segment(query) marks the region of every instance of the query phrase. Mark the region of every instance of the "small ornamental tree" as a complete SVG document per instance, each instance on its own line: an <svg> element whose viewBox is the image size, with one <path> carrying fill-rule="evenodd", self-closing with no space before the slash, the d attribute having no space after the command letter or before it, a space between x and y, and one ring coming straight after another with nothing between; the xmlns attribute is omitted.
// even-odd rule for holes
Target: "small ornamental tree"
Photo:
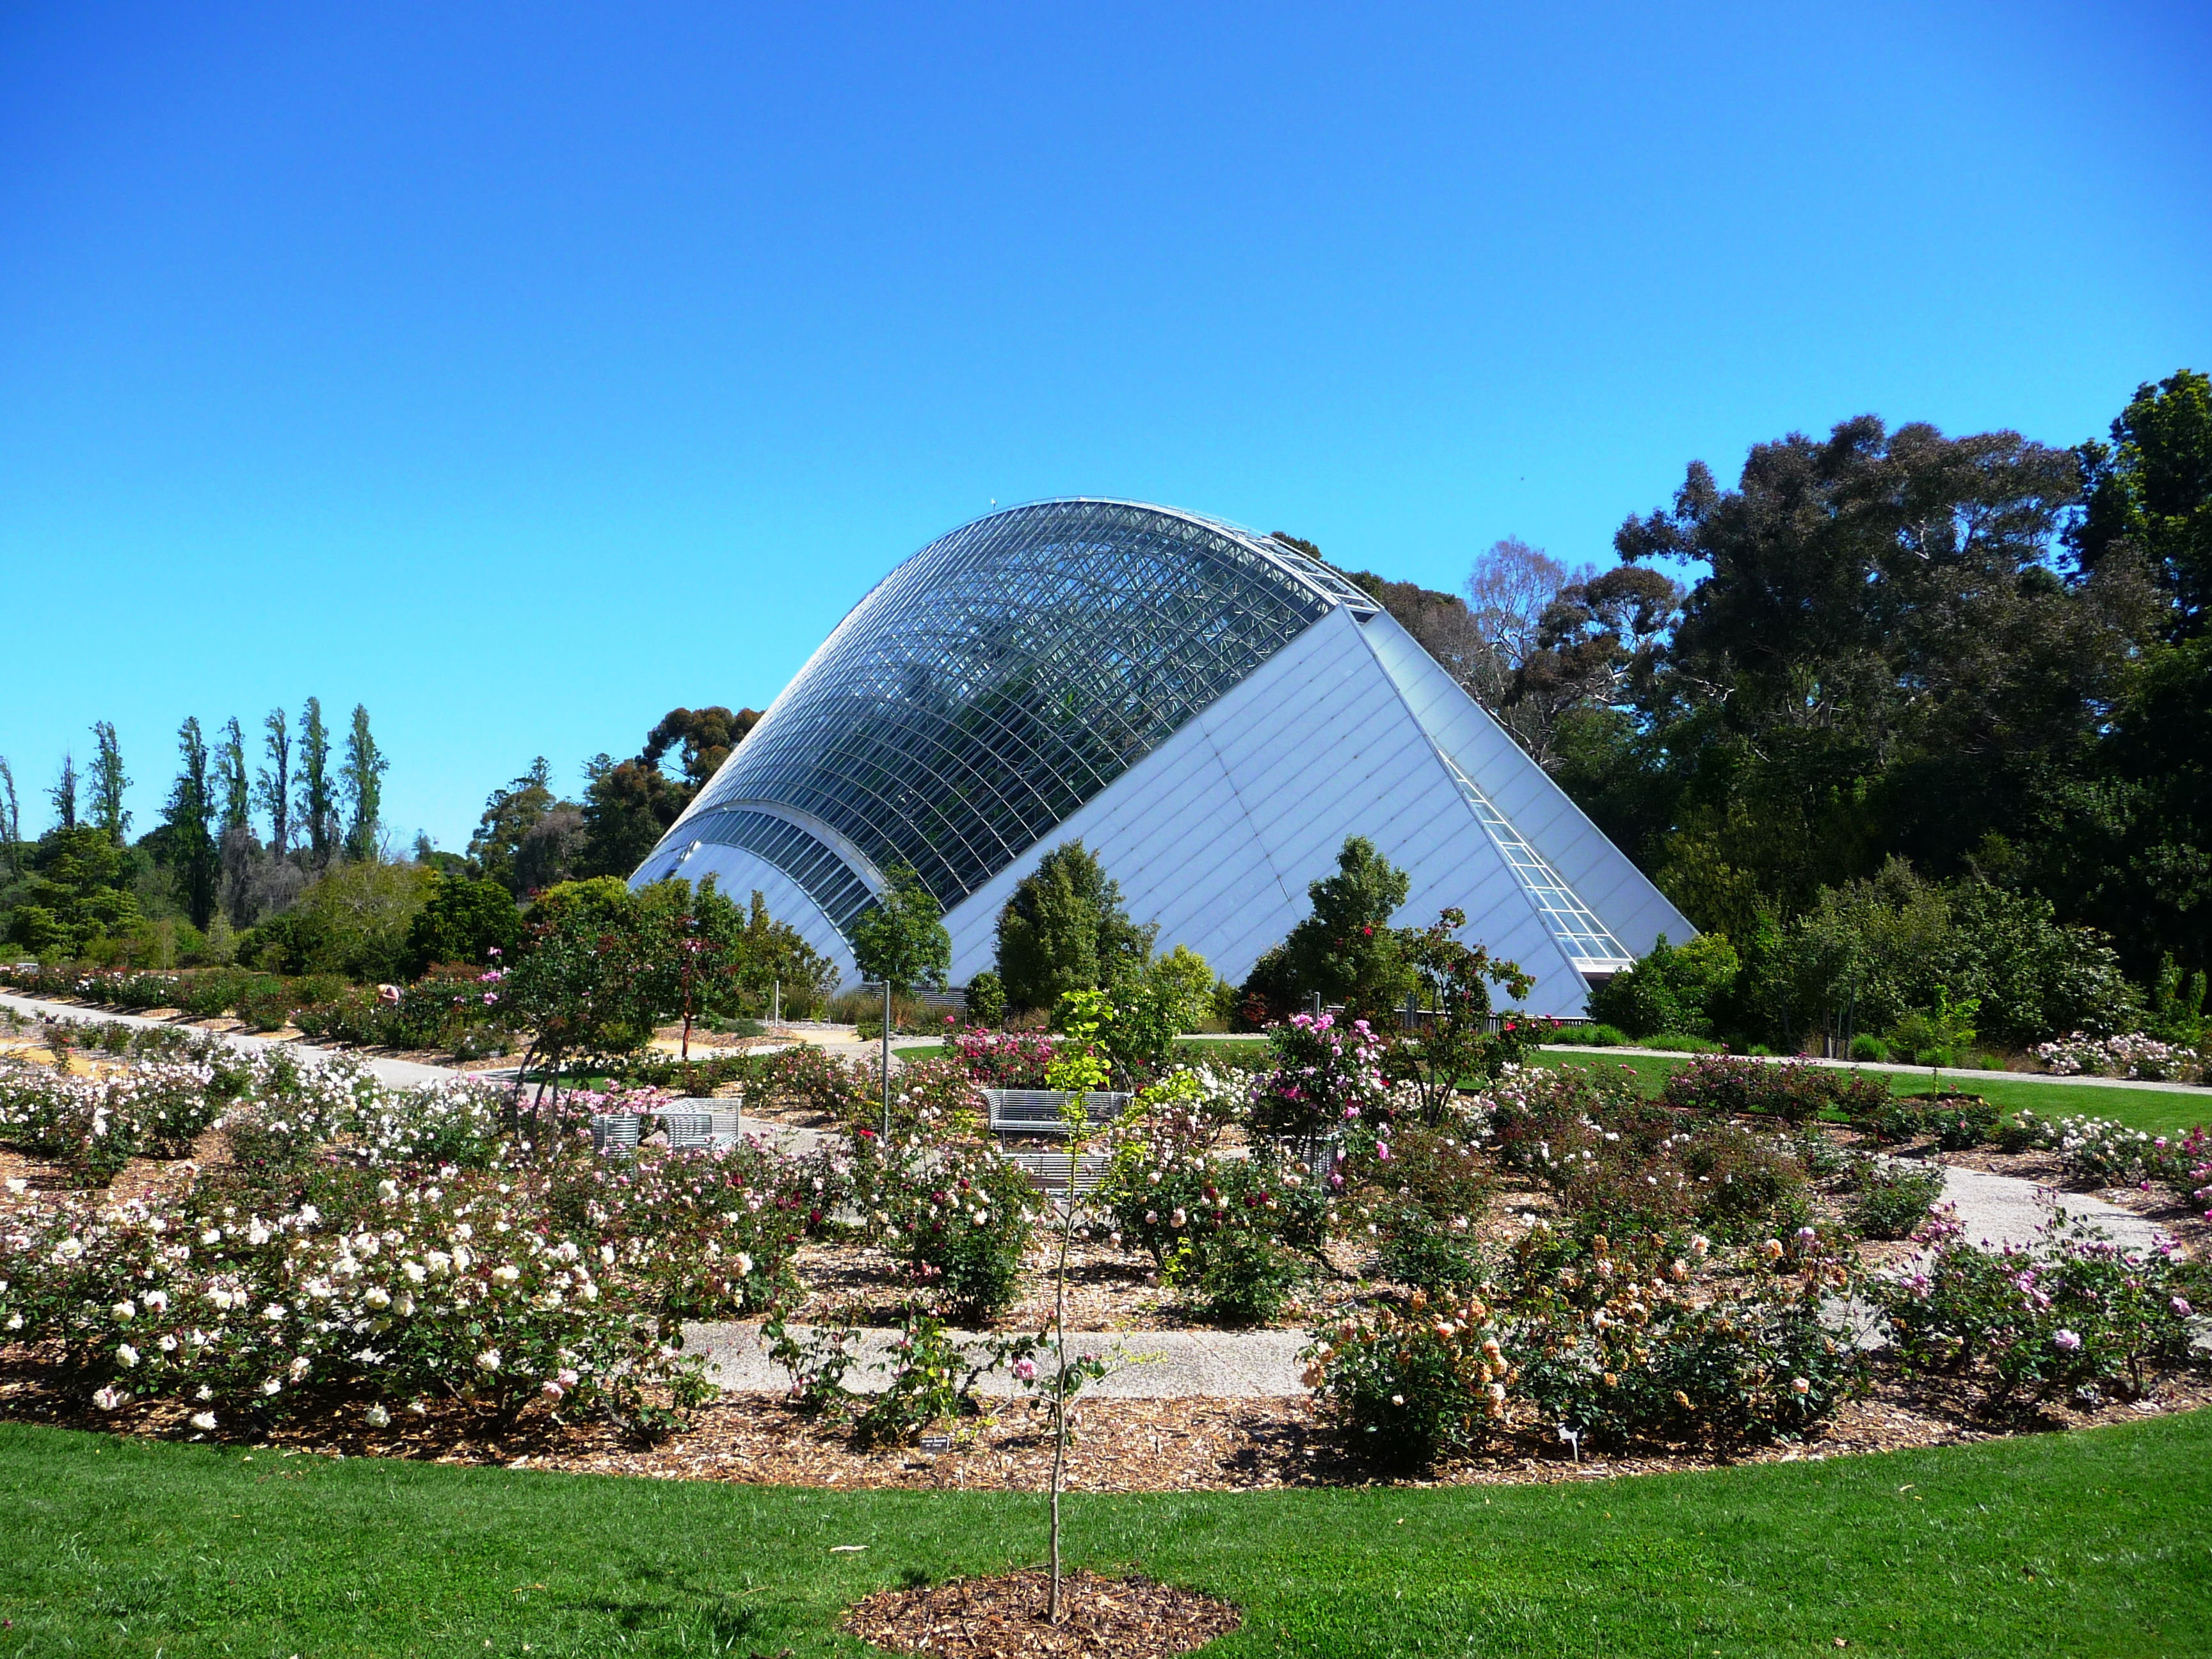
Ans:
<svg viewBox="0 0 2212 1659"><path fill-rule="evenodd" d="M563 1064L576 1054L626 1053L642 1047L650 1037L655 1016L656 977L637 900L617 878L600 878L555 888L539 900L528 933L528 947L506 976L501 993L507 1016L531 1027L533 1036L517 1076L517 1097L533 1067L548 1066L556 1100Z"/></svg>
<svg viewBox="0 0 2212 1659"><path fill-rule="evenodd" d="M950 965L951 941L942 922L942 907L910 866L898 865L885 871L888 889L854 927L853 939L855 959L865 979L889 983L895 992L904 993L919 984L941 988Z"/></svg>
<svg viewBox="0 0 2212 1659"><path fill-rule="evenodd" d="M1486 1082L1525 1050L1525 1021L1509 1021L1499 1033L1490 1032L1490 984L1499 985L1514 999L1525 998L1535 981L1515 963L1492 959L1482 946L1468 946L1453 936L1466 924L1464 912L1455 907L1445 908L1429 929L1404 933L1404 956L1418 979L1431 1016L1420 1030L1394 1048L1388 1069L1416 1087L1424 1122L1433 1125L1439 1121L1455 1090Z"/></svg>

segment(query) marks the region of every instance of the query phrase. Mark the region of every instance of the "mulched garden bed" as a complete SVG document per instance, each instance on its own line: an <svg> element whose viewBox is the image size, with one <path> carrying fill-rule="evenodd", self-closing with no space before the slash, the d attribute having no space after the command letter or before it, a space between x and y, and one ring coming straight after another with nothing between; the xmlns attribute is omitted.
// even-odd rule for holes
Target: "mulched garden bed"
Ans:
<svg viewBox="0 0 2212 1659"><path fill-rule="evenodd" d="M943 1451L901 1447L861 1452L836 1425L800 1416L779 1395L731 1394L700 1410L690 1431L647 1448L603 1421L562 1424L538 1407L503 1431L456 1407L369 1429L353 1404L234 1443L284 1451L672 1479L856 1490L963 1490L1041 1493L1048 1490L1053 1449L1048 1418L1022 1404L1003 1403L994 1414L964 1421ZM1444 1486L1544 1483L1977 1443L2010 1435L2101 1425L2212 1405L2212 1376L2164 1377L2146 1401L2050 1405L2041 1415L1996 1422L1977 1413L1971 1393L1951 1378L1902 1376L1883 1365L1866 1395L1847 1401L1808 1439L1726 1452L1697 1445L1647 1445L1620 1453L1574 1452L1549 1427L1531 1427L1493 1450L1404 1484ZM1067 1489L1098 1492L1226 1491L1401 1483L1364 1461L1304 1400L1092 1400L1078 1405ZM149 1437L193 1439L185 1402L151 1402L104 1413L65 1391L55 1356L0 1347L0 1419Z"/></svg>
<svg viewBox="0 0 2212 1659"><path fill-rule="evenodd" d="M1238 1628L1242 1614L1228 1602L1137 1576L1109 1579L1086 1571L1067 1572L1062 1579L1062 1622L1047 1622L1050 1575L1040 1568L927 1586L883 1590L853 1606L844 1628L863 1640L888 1651L946 1656L951 1659L1011 1659L1014 1656L1097 1655L1108 1659L1150 1659L1186 1652Z"/></svg>

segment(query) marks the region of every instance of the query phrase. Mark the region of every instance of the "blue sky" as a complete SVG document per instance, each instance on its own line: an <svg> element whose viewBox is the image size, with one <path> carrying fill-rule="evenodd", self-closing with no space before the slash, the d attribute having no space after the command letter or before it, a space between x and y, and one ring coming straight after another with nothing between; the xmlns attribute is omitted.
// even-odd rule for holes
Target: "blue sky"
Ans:
<svg viewBox="0 0 2212 1659"><path fill-rule="evenodd" d="M489 788L544 752L570 789L590 752L629 753L671 705L763 703L890 564L992 503L1083 492L1161 501L1315 539L1337 562L1450 587L1492 540L1517 534L1572 561L1604 558L1620 519L1663 502L1693 457L1731 477L1750 443L1864 412L2070 443L2100 434L2138 381L2212 363L2212 22L2202 7L2016 3L1998 6L911 8L10 6L0 14L0 725L35 831L59 757L101 718L120 727L139 830L157 823L179 720L367 702L390 757L388 821L460 846Z"/></svg>

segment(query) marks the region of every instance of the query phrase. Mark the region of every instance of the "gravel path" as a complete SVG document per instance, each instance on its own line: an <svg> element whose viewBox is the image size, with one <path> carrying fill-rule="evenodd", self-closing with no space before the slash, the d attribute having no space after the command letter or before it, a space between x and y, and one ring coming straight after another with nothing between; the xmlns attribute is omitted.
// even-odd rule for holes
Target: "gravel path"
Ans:
<svg viewBox="0 0 2212 1659"><path fill-rule="evenodd" d="M33 1017L94 1023L118 1023L143 1028L173 1028L177 1022L64 1003L46 1001L0 992L0 1004ZM397 1059L352 1055L382 1082L404 1086L434 1082L465 1075L451 1068ZM304 1056L318 1059L336 1058L335 1054L295 1039L276 1039L240 1032L206 1033L249 1054L283 1045Z"/></svg>
<svg viewBox="0 0 2212 1659"><path fill-rule="evenodd" d="M1069 1333L1071 1351L1104 1354L1117 1369L1085 1394L1127 1399L1245 1398L1292 1397L1303 1394L1297 1354L1312 1339L1304 1331ZM708 1356L709 1374L726 1391L782 1393L790 1384L790 1375L767 1354L758 1325L718 1322L685 1327L686 1349ZM860 1364L846 1381L854 1392L878 1392L885 1384L884 1376L863 1368L888 1356L895 1331L872 1330L862 1333ZM1009 1397L1018 1392L1012 1379L1001 1371L981 1378L976 1391L984 1396ZM980 1358L980 1340L970 1334L954 1334Z"/></svg>

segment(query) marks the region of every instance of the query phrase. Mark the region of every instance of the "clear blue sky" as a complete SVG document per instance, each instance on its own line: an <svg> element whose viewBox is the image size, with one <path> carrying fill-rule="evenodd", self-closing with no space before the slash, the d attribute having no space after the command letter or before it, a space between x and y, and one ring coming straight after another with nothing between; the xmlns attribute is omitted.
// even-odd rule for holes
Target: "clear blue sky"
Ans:
<svg viewBox="0 0 2212 1659"><path fill-rule="evenodd" d="M2138 381L2212 363L2212 27L2202 5L1218 7L453 6L121 6L81 3L0 11L0 735L36 831L59 755L105 717L120 727L140 831L157 823L179 720L367 702L391 757L389 823L461 845L488 790L543 751L572 791L589 752L626 753L672 704L763 705L860 593L896 560L991 504L1077 492L1153 499L1313 538L1336 561L1450 587L1482 546L1513 533L1573 561L1603 558L1622 516L1663 502L1693 457L1731 476L1750 443L1865 411L2069 443L2100 434Z"/></svg>

